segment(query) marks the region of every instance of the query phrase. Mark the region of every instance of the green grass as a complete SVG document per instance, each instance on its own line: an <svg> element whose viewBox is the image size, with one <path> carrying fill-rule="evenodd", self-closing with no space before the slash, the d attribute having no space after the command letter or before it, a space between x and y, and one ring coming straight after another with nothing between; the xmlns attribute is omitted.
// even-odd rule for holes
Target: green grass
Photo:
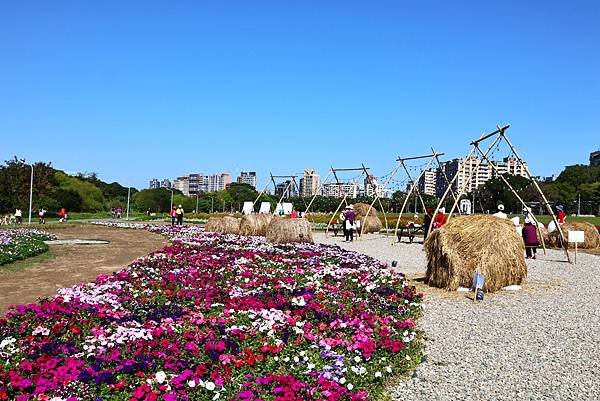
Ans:
<svg viewBox="0 0 600 401"><path fill-rule="evenodd" d="M22 260L18 260L11 263L0 266L0 273L6 272L11 273L22 271L30 268L39 263L54 259L60 254L54 251L47 251L38 255Z"/></svg>

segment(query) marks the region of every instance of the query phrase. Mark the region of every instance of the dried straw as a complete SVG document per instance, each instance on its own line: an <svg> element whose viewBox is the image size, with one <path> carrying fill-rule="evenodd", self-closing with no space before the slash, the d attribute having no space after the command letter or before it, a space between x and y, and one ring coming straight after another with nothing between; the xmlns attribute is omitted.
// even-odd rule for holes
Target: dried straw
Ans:
<svg viewBox="0 0 600 401"><path fill-rule="evenodd" d="M577 244L578 249L595 249L600 247L600 234L594 225L588 222L566 222L561 225L561 229L567 240L568 240L568 231L584 231L584 238L585 242ZM561 247L560 236L557 229L547 236L547 245L551 247ZM575 243L569 243L569 248L575 248Z"/></svg>
<svg viewBox="0 0 600 401"><path fill-rule="evenodd" d="M428 237L424 245L428 260L428 264L425 283L435 287L456 290L459 286L471 288L474 272L481 272L485 277L484 291L489 292L496 291L508 285L520 284L527 277L527 267L524 257L524 243L521 237L517 234L513 224L508 220L499 219L493 216L473 215L456 217L449 222L441 229L433 231Z"/></svg>
<svg viewBox="0 0 600 401"><path fill-rule="evenodd" d="M267 229L266 236L267 241L274 243L310 242L308 243L314 243L310 223L305 219L289 219L273 219Z"/></svg>
<svg viewBox="0 0 600 401"><path fill-rule="evenodd" d="M271 214L252 214L250 215L244 215L241 220L239 230L239 235L250 236L265 236L268 227L271 222L275 217Z"/></svg>
<svg viewBox="0 0 600 401"><path fill-rule="evenodd" d="M240 225L240 222L237 218L229 216L225 216L223 217L210 217L207 222L205 226L205 231L211 232L215 232L225 234L238 234Z"/></svg>
<svg viewBox="0 0 600 401"><path fill-rule="evenodd" d="M381 221L378 217L374 216L358 216L356 219L360 221L362 233L378 233L382 229L382 225Z"/></svg>
<svg viewBox="0 0 600 401"><path fill-rule="evenodd" d="M370 205L369 204L361 203L355 203L353 206L355 212L357 216L364 216L366 215ZM369 216L377 216L377 211L374 206L369 212Z"/></svg>

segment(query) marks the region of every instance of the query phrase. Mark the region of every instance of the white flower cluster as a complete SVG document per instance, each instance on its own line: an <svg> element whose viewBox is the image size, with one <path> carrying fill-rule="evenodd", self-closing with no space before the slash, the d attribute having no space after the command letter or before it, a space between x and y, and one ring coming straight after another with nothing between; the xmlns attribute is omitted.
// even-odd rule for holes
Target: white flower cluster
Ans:
<svg viewBox="0 0 600 401"><path fill-rule="evenodd" d="M121 303L118 296L113 293L125 287L131 286L125 282L115 281L99 285L95 283L90 283L83 285L79 285L68 288L63 288L58 290L58 294L54 297L59 297L63 298L64 302L70 302L74 299L78 300L83 303L91 305L110 305L113 310L118 310L122 309Z"/></svg>
<svg viewBox="0 0 600 401"><path fill-rule="evenodd" d="M149 340L153 339L151 332L143 327L139 327L139 323L131 323L138 327L129 327L119 326L115 329L114 333L110 334L110 329L105 333L87 337L84 342L83 349L90 354L101 353L109 348L113 348L118 344L123 344L140 339Z"/></svg>
<svg viewBox="0 0 600 401"><path fill-rule="evenodd" d="M8 337L0 341L0 357L4 358L8 358L18 352L18 350L15 344L17 340L12 337Z"/></svg>

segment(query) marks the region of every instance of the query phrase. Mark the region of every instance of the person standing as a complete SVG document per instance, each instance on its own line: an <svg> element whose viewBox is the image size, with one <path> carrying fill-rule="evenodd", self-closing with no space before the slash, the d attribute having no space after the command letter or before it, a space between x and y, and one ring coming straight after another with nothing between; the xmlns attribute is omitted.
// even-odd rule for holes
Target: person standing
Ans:
<svg viewBox="0 0 600 401"><path fill-rule="evenodd" d="M62 207L64 208L61 208L58 214L59 218L59 222L63 222L67 220L68 218L68 214L66 208Z"/></svg>
<svg viewBox="0 0 600 401"><path fill-rule="evenodd" d="M426 237L427 238L433 216L433 208L429 207L427 209L426 207L426 212L424 217L423 226L424 237L423 240L425 241Z"/></svg>
<svg viewBox="0 0 600 401"><path fill-rule="evenodd" d="M17 208L14 215L16 220L16 224L21 224L22 222L22 213L21 209Z"/></svg>
<svg viewBox="0 0 600 401"><path fill-rule="evenodd" d="M111 214L111 218L114 219L115 219L116 215L116 212L115 207L111 207L111 211L110 209Z"/></svg>
<svg viewBox="0 0 600 401"><path fill-rule="evenodd" d="M522 230L522 236L524 241L526 253L526 258L529 259L531 258L535 260L536 256L537 247L539 246L539 242L537 230L536 226L527 218L525 220L525 224Z"/></svg>
<svg viewBox="0 0 600 401"><path fill-rule="evenodd" d="M353 205L348 205L344 213L345 239L346 242L353 242L354 226L356 216Z"/></svg>
<svg viewBox="0 0 600 401"><path fill-rule="evenodd" d="M177 215L176 214L176 206L172 206L172 208L169 213L169 215L171 218L172 226L176 225L175 224Z"/></svg>
<svg viewBox="0 0 600 401"><path fill-rule="evenodd" d="M116 217L117 219L121 219L122 213L122 209L119 205L116 209Z"/></svg>
<svg viewBox="0 0 600 401"><path fill-rule="evenodd" d="M38 214L39 220L39 224L45 224L46 212L46 210L42 208L40 208Z"/></svg>
<svg viewBox="0 0 600 401"><path fill-rule="evenodd" d="M560 205L558 205L556 206L557 216L557 220L559 224L563 224L564 223L566 218L566 214L564 210L564 206Z"/></svg>
<svg viewBox="0 0 600 401"><path fill-rule="evenodd" d="M183 205L178 205L178 207L175 212L176 213L177 225L182 225L184 214L184 210L182 206Z"/></svg>

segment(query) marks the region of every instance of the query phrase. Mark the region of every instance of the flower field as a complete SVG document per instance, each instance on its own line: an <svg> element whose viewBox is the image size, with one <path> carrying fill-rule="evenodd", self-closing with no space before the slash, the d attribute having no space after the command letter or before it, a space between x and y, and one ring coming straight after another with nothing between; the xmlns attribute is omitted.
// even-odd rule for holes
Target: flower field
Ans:
<svg viewBox="0 0 600 401"><path fill-rule="evenodd" d="M0 230L0 265L11 263L17 260L21 260L44 252L48 250L48 246L43 242L54 238L54 236L40 230L23 228L17 229L12 229Z"/></svg>
<svg viewBox="0 0 600 401"><path fill-rule="evenodd" d="M303 244L274 246L257 237L242 237L204 233L197 227L144 226L150 230L170 236L173 244L135 261L116 274L99 276L94 282L60 290L55 297L37 304L15 306L0 324L0 400L166 400L278 400L372 400L383 392L385 378L406 372L420 361L421 342L413 320L421 313L421 297L402 277L369 257L328 246Z"/></svg>

